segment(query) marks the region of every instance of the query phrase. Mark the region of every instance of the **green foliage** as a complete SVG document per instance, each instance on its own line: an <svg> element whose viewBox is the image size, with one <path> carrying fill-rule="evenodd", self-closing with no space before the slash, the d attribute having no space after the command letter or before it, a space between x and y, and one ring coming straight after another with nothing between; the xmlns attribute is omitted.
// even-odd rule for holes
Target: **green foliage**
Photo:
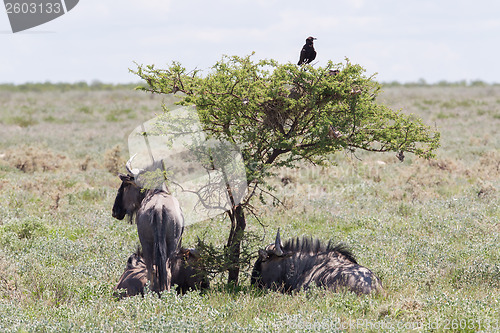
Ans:
<svg viewBox="0 0 500 333"><path fill-rule="evenodd" d="M242 238L242 244L240 256L238 262L232 262L231 257L231 252L227 246L217 246L203 239L198 238L195 247L199 253L200 259L198 266L201 270L205 272L212 278L227 271L236 265L236 266L244 268L248 272L253 266L253 261L255 260L257 251L259 247L260 238L255 232L246 232Z"/></svg>
<svg viewBox="0 0 500 333"><path fill-rule="evenodd" d="M185 93L180 104L196 106L205 129L212 136L240 145L247 168L247 177L249 184L263 183L272 172L272 167L295 167L297 161L305 159L317 163L323 162L327 154L346 149L352 151L356 149L380 152L410 152L425 158L433 157L435 149L439 146L439 134L423 124L419 118L392 110L376 101L381 86L372 78L364 75L365 70L360 66L349 63L341 64L328 63L326 67L298 66L291 64L280 64L273 60L252 61L251 56L243 57L224 57L212 67L211 72L203 76L200 71L187 72L179 63L173 63L168 69L157 69L153 66L139 66L134 73L146 81L149 87L140 88L146 91L165 94L180 92Z"/></svg>
<svg viewBox="0 0 500 333"><path fill-rule="evenodd" d="M22 127L27 127L32 126L37 124L37 121L33 120L32 116L28 115L24 115L22 116L14 116L10 117L5 120L5 123L9 125L13 124Z"/></svg>
<svg viewBox="0 0 500 333"><path fill-rule="evenodd" d="M38 218L33 217L17 223L11 223L4 226L0 230L0 234L4 232L7 233L11 232L15 234L19 239L30 239L38 236L45 235L47 231L47 228L43 222L43 221Z"/></svg>
<svg viewBox="0 0 500 333"><path fill-rule="evenodd" d="M140 66L133 72L146 81L148 86L139 89L158 94L184 93L178 105L195 105L205 131L210 136L239 146L246 168L246 179L249 186L248 194L241 205L248 209L250 200L258 192L261 203L265 202L263 193L271 194L275 190L266 183L270 176L275 175L278 167L297 167L299 161L306 160L318 164L323 163L329 154L344 150L354 151L358 149L377 152L397 152L400 160L404 159L403 152L409 152L425 158L431 158L439 145L439 133L430 129L417 117L394 111L384 105L377 103L376 99L381 87L373 78L364 75L365 70L359 65L352 64L347 60L345 64L335 64L329 61L326 67L298 66L290 63L280 64L274 60L252 61L251 57L225 56L204 76L197 70L189 72L176 61L168 69L157 69L153 66ZM227 248L233 253L233 265L239 264L240 242L247 224L243 211L237 212L238 206L233 206L230 213L232 228L228 238ZM229 282L236 282L238 278L238 269L229 270Z"/></svg>

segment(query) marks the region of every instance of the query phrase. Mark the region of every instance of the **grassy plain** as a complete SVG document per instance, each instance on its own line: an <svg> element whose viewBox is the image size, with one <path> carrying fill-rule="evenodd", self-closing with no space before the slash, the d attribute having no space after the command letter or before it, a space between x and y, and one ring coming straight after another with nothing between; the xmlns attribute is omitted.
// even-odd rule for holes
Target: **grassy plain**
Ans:
<svg viewBox="0 0 500 333"><path fill-rule="evenodd" d="M348 293L332 293L316 290L291 295L258 292L249 287L248 269L244 273L240 288L227 290L222 275L212 280L212 289L204 294L193 292L183 296L165 292L161 299L152 294L116 301L111 290L123 271L127 259L138 244L135 226L111 218L111 208L120 182L115 173L123 171L127 153L127 136L136 126L161 112L162 96L151 96L130 89L74 87L51 89L0 88L0 331L26 332L67 331L97 332L102 331L247 331L251 332L326 331L434 331L491 332L500 330L500 86L438 86L387 86L380 97L380 102L416 115L441 132L442 144L434 160L428 161L409 156L401 164L394 154L342 153L330 157L333 165L326 167L306 165L294 170L284 169L272 181L284 205L257 204L263 226L254 218L250 218L248 229L263 237L261 242L251 244L255 249L271 242L277 228L281 227L283 239L305 235L348 243L353 249L359 263L373 270L382 280L388 294L361 297ZM223 245L229 231L226 219L216 219L190 226L185 230L183 244L193 245L197 236L218 245Z"/></svg>

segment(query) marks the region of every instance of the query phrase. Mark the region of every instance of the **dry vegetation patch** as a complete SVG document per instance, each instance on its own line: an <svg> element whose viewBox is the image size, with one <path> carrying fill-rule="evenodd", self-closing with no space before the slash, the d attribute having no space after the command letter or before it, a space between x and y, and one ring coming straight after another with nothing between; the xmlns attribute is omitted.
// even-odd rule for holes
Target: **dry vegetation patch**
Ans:
<svg viewBox="0 0 500 333"><path fill-rule="evenodd" d="M106 151L104 155L104 167L112 174L116 175L122 170L126 162L122 156L123 154L120 145L117 145L112 148Z"/></svg>
<svg viewBox="0 0 500 333"><path fill-rule="evenodd" d="M8 162L8 164L26 173L32 173L36 171L54 171L58 169L64 169L72 166L70 161L64 154L56 153L50 149L36 146L28 146L24 145L19 147L9 149L5 151L3 159Z"/></svg>

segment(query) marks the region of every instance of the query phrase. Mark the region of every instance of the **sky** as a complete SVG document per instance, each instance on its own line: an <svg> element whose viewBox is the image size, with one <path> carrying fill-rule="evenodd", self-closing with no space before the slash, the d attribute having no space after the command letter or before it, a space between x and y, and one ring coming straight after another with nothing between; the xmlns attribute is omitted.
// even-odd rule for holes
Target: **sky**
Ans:
<svg viewBox="0 0 500 333"><path fill-rule="evenodd" d="M139 78L128 70L137 68L136 63L164 68L176 60L186 68L208 71L224 55L244 56L255 52L254 59L274 59L284 63L298 61L300 50L308 36L316 36L315 47L318 54L314 66L325 66L329 60L338 63L348 61L362 65L368 75L376 74L375 79L382 82L416 82L422 79L429 83L480 80L489 83L500 83L500 0L405 0L312 0L308 1L282 0L204 0L80 0L77 6L64 15L50 22L23 32L12 33L6 11L0 8L0 83L57 82L99 81L106 83L125 83L138 82Z"/></svg>

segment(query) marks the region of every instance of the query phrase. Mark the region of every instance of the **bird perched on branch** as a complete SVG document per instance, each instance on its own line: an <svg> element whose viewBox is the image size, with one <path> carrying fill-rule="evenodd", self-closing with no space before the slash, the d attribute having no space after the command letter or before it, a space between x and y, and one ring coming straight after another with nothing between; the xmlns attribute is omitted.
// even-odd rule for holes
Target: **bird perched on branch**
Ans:
<svg viewBox="0 0 500 333"><path fill-rule="evenodd" d="M296 64L299 65L308 64L314 60L316 56L316 52L313 45L313 40L314 40L318 39L313 37L309 37L306 39L306 43L303 47L300 53L300 58L298 63Z"/></svg>

